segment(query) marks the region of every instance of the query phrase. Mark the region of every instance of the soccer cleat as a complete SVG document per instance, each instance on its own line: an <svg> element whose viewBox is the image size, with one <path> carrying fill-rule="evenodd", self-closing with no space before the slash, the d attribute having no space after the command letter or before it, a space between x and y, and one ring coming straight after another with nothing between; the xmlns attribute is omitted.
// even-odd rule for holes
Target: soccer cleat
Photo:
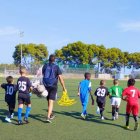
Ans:
<svg viewBox="0 0 140 140"><path fill-rule="evenodd" d="M9 119L11 118L6 117L5 120L6 121L10 123L13 122Z"/></svg>
<svg viewBox="0 0 140 140"><path fill-rule="evenodd" d="M82 112L81 117L84 119L86 119L86 114L85 116Z"/></svg>
<svg viewBox="0 0 140 140"><path fill-rule="evenodd" d="M137 121L135 124L134 131L136 131L139 127L139 125Z"/></svg>
<svg viewBox="0 0 140 140"><path fill-rule="evenodd" d="M53 114L51 114L50 119L51 120L53 120L56 116Z"/></svg>
<svg viewBox="0 0 140 140"><path fill-rule="evenodd" d="M115 114L115 119L117 120L119 116L117 111Z"/></svg>
<svg viewBox="0 0 140 140"><path fill-rule="evenodd" d="M116 119L113 115L112 118L113 121Z"/></svg>
<svg viewBox="0 0 140 140"><path fill-rule="evenodd" d="M49 118L48 117L46 121L49 123L52 123L51 119Z"/></svg>
<svg viewBox="0 0 140 140"><path fill-rule="evenodd" d="M25 116L24 120L27 125L29 122L27 118Z"/></svg>
<svg viewBox="0 0 140 140"><path fill-rule="evenodd" d="M129 126L124 126L125 129L129 130Z"/></svg>
<svg viewBox="0 0 140 140"><path fill-rule="evenodd" d="M23 123L20 119L18 122L18 125L23 125Z"/></svg>
<svg viewBox="0 0 140 140"><path fill-rule="evenodd" d="M104 120L105 119L103 115L101 118L101 120Z"/></svg>

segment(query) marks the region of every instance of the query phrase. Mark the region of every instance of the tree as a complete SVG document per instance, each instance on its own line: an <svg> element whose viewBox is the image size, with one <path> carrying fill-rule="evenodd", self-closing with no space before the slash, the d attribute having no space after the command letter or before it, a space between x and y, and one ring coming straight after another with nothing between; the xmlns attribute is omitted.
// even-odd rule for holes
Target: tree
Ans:
<svg viewBox="0 0 140 140"><path fill-rule="evenodd" d="M27 68L31 66L33 64L39 64L43 61L47 60L48 55L48 51L46 46L43 44L33 44L32 43L28 44L20 44L15 47L15 50L13 54L14 62L15 65L18 66L21 64L21 45L22 45L22 54L23 56L22 61L22 65L26 66Z"/></svg>
<svg viewBox="0 0 140 140"><path fill-rule="evenodd" d="M138 52L134 53L130 53L128 57L129 64L129 68L133 67L131 68L135 69L139 69L140 67L140 53Z"/></svg>
<svg viewBox="0 0 140 140"><path fill-rule="evenodd" d="M79 41L80 42L77 42L69 44L68 45L63 47L62 49L58 50L55 51L55 55L59 58L63 59L61 60L68 64L72 63L81 64L88 64L89 62L89 56L87 48L88 48L88 45L85 44Z"/></svg>
<svg viewBox="0 0 140 140"><path fill-rule="evenodd" d="M122 52L120 59L120 62L122 66L124 69L124 75L125 73L125 68L128 67L129 63L129 53L127 52Z"/></svg>

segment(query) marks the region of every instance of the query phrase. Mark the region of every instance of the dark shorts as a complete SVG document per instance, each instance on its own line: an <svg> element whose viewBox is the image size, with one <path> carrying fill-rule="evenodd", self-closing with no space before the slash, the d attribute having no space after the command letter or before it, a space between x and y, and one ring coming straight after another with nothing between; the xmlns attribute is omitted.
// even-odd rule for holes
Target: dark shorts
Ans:
<svg viewBox="0 0 140 140"><path fill-rule="evenodd" d="M19 93L18 98L18 104L25 104L26 105L31 104L30 95L28 94Z"/></svg>
<svg viewBox="0 0 140 140"><path fill-rule="evenodd" d="M6 101L7 105L8 105L9 109L15 109L15 107L16 101Z"/></svg>
<svg viewBox="0 0 140 140"><path fill-rule="evenodd" d="M105 106L105 101L104 103L100 102L97 102L98 107L100 108L104 108Z"/></svg>
<svg viewBox="0 0 140 140"><path fill-rule="evenodd" d="M46 89L48 92L47 100L56 100L57 88L55 87L46 87Z"/></svg>

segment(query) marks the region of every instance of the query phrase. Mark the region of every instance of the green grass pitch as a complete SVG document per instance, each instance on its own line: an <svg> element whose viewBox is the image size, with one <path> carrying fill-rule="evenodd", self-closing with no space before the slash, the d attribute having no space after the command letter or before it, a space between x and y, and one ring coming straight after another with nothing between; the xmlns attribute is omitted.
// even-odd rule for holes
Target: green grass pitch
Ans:
<svg viewBox="0 0 140 140"><path fill-rule="evenodd" d="M133 117L130 120L130 130L124 130L123 127L125 123L125 102L122 102L120 110L120 116L119 120L113 121L111 119L111 110L110 101L111 100L107 99L106 106L104 114L108 119L103 121L100 120L98 115L96 115L96 105L92 106L90 100L88 108L88 116L87 120L83 120L80 118L81 108L80 102L77 96L77 87L80 80L65 80L65 81L70 98L75 98L78 102L72 106L68 107L62 107L55 103L54 110L56 117L51 124L46 123L45 119L47 107L47 101L44 99L40 99L33 95L32 98L32 109L31 114L29 119L31 123L20 126L16 125L17 116L15 116L12 124L9 124L4 121L6 115L7 107L4 101L4 92L1 88L0 93L0 140L140 140L140 129L137 131L133 131L134 125ZM92 80L92 86L94 92L99 83L99 80ZM105 86L109 87L112 85L112 81L107 81ZM124 87L126 86L126 81L120 81L120 85ZM60 87L58 91L59 98L62 94L61 88ZM136 82L136 87L140 88L140 82ZM16 112L17 110L17 104L16 106ZM25 113L25 107L23 111Z"/></svg>

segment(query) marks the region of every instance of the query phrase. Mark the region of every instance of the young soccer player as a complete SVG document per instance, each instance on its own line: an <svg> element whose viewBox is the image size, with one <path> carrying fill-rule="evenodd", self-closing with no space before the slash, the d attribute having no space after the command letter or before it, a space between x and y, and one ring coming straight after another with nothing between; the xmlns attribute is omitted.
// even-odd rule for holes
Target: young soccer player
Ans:
<svg viewBox="0 0 140 140"><path fill-rule="evenodd" d="M17 86L13 84L14 80L12 76L8 76L6 79L7 83L3 83L1 86L4 90L5 88L5 102L7 103L9 112L8 113L8 114L5 119L6 121L10 123L11 121L11 117L12 119L14 115L14 111L16 102L16 98Z"/></svg>
<svg viewBox="0 0 140 140"><path fill-rule="evenodd" d="M95 92L96 93L94 93L97 98L96 97L97 106L98 106L100 110L101 120L104 120L104 116L103 113L105 105L106 100L106 96L110 95L109 94L108 90L105 86L105 82L106 81L102 80L100 82L100 87L97 88Z"/></svg>
<svg viewBox="0 0 140 140"><path fill-rule="evenodd" d="M119 87L119 81L116 79L114 79L113 82L114 86L112 86L109 90L109 94L111 99L112 111L112 120L118 119L119 109L121 102L122 95L123 89L120 85Z"/></svg>
<svg viewBox="0 0 140 140"><path fill-rule="evenodd" d="M91 95L91 84L90 80L91 78L91 74L89 73L85 73L84 77L86 78L84 80L80 82L78 89L78 96L80 96L80 98L82 106L82 110L81 117L84 119L86 119L87 113L87 107L89 99L89 92Z"/></svg>
<svg viewBox="0 0 140 140"><path fill-rule="evenodd" d="M139 126L138 122L139 106L140 91L134 86L135 84L135 80L133 79L129 79L127 84L128 86L123 92L123 93L122 97L124 101L125 99L127 103L126 108L126 124L125 128L128 129L129 129L129 119L131 112L132 112L134 120L135 120L135 125L134 130L137 130Z"/></svg>
<svg viewBox="0 0 140 140"><path fill-rule="evenodd" d="M23 106L25 103L26 107L26 111L24 119L25 123L29 123L28 118L29 115L31 110L31 106L30 93L32 89L30 80L26 76L27 73L26 68L22 67L21 67L19 72L20 72L21 77L19 78L17 82L18 90L19 94L18 92L18 125L22 125L23 124L22 121L22 112Z"/></svg>

